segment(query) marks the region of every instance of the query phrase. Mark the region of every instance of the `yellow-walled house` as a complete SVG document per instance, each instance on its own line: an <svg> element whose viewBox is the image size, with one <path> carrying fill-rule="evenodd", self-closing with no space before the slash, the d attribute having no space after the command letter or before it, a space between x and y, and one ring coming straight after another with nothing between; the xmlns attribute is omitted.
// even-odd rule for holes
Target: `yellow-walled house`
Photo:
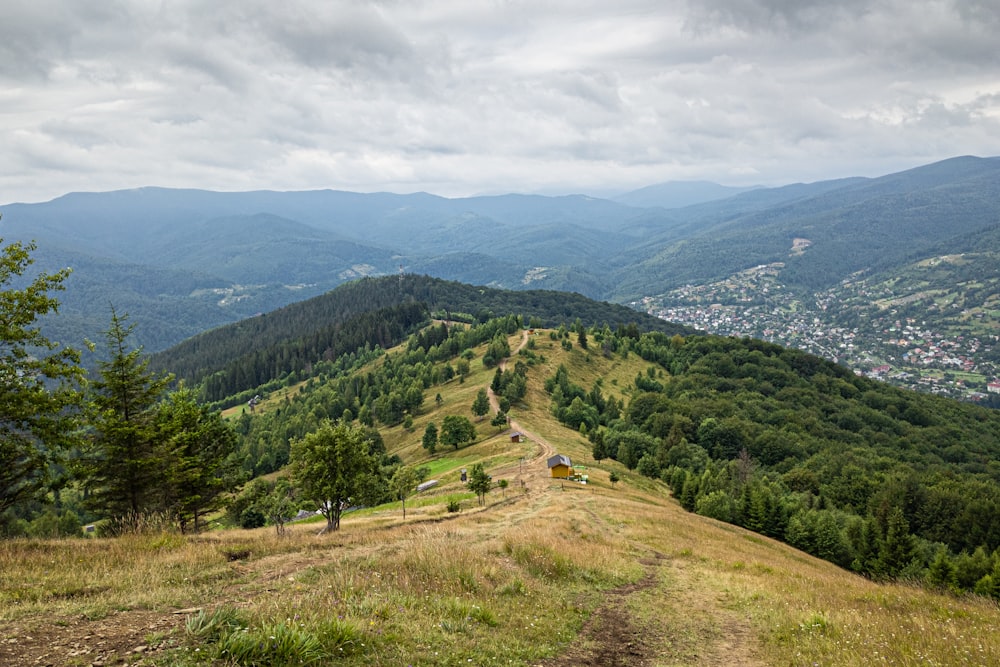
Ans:
<svg viewBox="0 0 1000 667"><path fill-rule="evenodd" d="M573 475L572 465L569 457L561 454L557 454L549 458L547 462L548 466L551 471L551 478L568 478Z"/></svg>

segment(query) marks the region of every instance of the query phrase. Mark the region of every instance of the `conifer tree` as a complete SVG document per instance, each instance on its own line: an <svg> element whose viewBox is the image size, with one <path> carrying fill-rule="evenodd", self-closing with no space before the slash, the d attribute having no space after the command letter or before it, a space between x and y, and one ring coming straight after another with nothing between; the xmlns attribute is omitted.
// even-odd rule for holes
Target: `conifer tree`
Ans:
<svg viewBox="0 0 1000 667"><path fill-rule="evenodd" d="M877 566L879 574L890 577L895 577L907 566L914 557L915 549L915 542L913 537L909 532L909 526L900 508L893 507L888 517L885 535L879 546L879 550Z"/></svg>
<svg viewBox="0 0 1000 667"><path fill-rule="evenodd" d="M167 474L168 454L156 432L156 405L163 395L171 378L167 376L158 376L147 370L148 362L142 355L141 348L130 348L129 339L136 325L127 323L127 315L120 316L112 307L111 325L105 336L109 358L98 364L98 378L92 382L86 413L92 430L83 467L84 483L89 492L88 505L99 514L111 517L137 516L147 512L164 510L168 495L168 481Z"/></svg>
<svg viewBox="0 0 1000 667"><path fill-rule="evenodd" d="M432 421L426 426L422 441L422 446L430 454L434 454L438 443L438 430L436 425Z"/></svg>
<svg viewBox="0 0 1000 667"><path fill-rule="evenodd" d="M191 391L182 389L171 394L158 406L158 433L165 452L167 483L167 501L170 511L178 519L183 533L191 520L196 533L200 528L200 518L207 512L219 507L222 493L234 487L237 482L236 466L229 459L236 446L235 432L220 414L197 404Z"/></svg>
<svg viewBox="0 0 1000 667"><path fill-rule="evenodd" d="M477 418L481 419L488 413L490 408L487 393L485 389L479 389L472 405L472 412Z"/></svg>

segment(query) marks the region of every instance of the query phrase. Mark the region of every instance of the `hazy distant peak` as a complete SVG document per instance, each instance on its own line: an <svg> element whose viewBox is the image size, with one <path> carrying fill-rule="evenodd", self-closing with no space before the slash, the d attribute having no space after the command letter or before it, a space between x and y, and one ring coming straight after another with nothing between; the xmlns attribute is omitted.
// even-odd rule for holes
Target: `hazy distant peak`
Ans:
<svg viewBox="0 0 1000 667"><path fill-rule="evenodd" d="M726 198L762 187L760 186L738 187L724 186L716 183L705 181L670 181L664 183L647 186L612 198L613 201L631 206L648 208L656 206L666 208L682 208L688 206Z"/></svg>

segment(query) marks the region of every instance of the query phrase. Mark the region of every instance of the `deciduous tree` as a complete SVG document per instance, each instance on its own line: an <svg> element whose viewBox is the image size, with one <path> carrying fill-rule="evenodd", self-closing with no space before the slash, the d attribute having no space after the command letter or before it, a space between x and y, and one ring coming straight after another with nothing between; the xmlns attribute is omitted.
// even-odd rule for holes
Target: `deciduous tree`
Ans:
<svg viewBox="0 0 1000 667"><path fill-rule="evenodd" d="M405 501L412 494L417 484L418 476L416 470L409 466L404 465L397 468L390 481L390 488L393 496L400 499L402 506L403 517L405 520L406 514Z"/></svg>
<svg viewBox="0 0 1000 667"><path fill-rule="evenodd" d="M482 463L477 463L472 466L469 477L468 488L472 491L477 494L478 500L481 506L485 504L485 496L492 487L492 478L486 472Z"/></svg>
<svg viewBox="0 0 1000 667"><path fill-rule="evenodd" d="M455 415L448 415L443 420L442 426L439 438L442 444L453 446L456 450L464 443L473 441L476 436L475 428L471 421L464 417Z"/></svg>
<svg viewBox="0 0 1000 667"><path fill-rule="evenodd" d="M291 461L294 476L304 497L315 502L327 521L325 532L339 530L342 511L351 504L364 502L377 483L380 472L377 457L369 452L369 436L363 428L339 421L335 423L325 422L315 431L292 443L291 450Z"/></svg>
<svg viewBox="0 0 1000 667"><path fill-rule="evenodd" d="M11 284L24 274L32 262L30 255L36 245L14 242L0 249L0 514L13 505L29 498L45 486L50 463L55 455L73 442L77 413L81 401L80 384L82 377L77 351L49 340L41 333L36 323L38 318L57 311L58 301L49 293L63 289L63 282L69 274L68 269L51 274L40 273L22 288L17 289Z"/></svg>

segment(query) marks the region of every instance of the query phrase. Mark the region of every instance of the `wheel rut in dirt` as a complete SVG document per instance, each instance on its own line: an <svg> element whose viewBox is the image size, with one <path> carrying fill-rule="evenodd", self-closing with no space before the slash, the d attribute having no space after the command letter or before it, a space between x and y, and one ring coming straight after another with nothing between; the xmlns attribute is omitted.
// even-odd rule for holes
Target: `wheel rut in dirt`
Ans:
<svg viewBox="0 0 1000 667"><path fill-rule="evenodd" d="M647 629L636 623L627 606L629 596L656 586L659 580L659 570L662 554L657 553L652 557L639 560L645 568L644 576L636 582L604 592L606 600L590 617L584 625L577 640L567 653L540 663L540 667L577 667L581 666L606 667L640 667L651 664L656 652L649 639Z"/></svg>

